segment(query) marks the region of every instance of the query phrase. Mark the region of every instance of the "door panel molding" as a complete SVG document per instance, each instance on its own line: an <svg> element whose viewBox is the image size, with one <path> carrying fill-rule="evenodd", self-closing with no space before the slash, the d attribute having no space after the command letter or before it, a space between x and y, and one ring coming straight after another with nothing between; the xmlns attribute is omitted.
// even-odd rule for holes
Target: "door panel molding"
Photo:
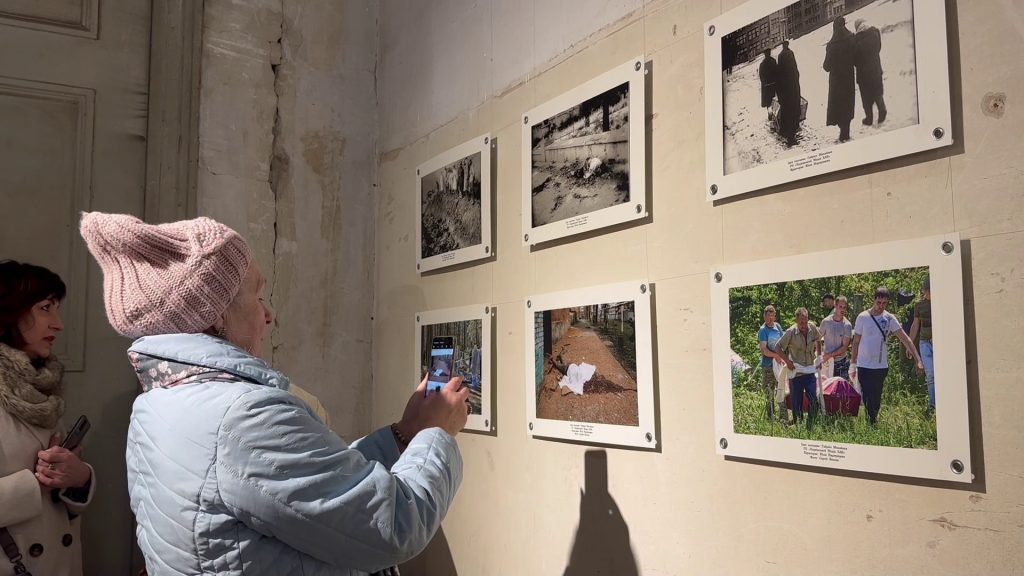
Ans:
<svg viewBox="0 0 1024 576"><path fill-rule="evenodd" d="M76 372L85 370L86 296L88 254L83 240L77 231L78 215L90 209L92 185L93 150L93 137L95 110L95 91L88 88L41 82L29 79L0 76L0 94L31 100L46 100L64 102L75 107L77 119L76 132L74 136L74 174L72 190L67 217L72 229L69 234L68 260L64 279L71 289L62 305L62 316L66 319L64 335L59 341L66 343L66 348L60 356L68 372Z"/></svg>
<svg viewBox="0 0 1024 576"><path fill-rule="evenodd" d="M99 0L80 0L80 9L74 18L61 18L56 14L48 14L44 11L38 9L33 12L32 7L46 7L47 2L33 2L28 6L23 6L20 10L9 1L0 1L0 24L19 27L71 36L98 39Z"/></svg>

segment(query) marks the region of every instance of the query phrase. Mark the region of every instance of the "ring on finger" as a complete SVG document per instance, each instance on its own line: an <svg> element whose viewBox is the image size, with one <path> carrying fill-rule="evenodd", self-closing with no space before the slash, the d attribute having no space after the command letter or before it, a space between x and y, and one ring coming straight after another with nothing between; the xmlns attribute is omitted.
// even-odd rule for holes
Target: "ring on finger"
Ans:
<svg viewBox="0 0 1024 576"><path fill-rule="evenodd" d="M47 465L47 469L49 470L53 470L55 469L55 465L52 463L51 463Z"/></svg>

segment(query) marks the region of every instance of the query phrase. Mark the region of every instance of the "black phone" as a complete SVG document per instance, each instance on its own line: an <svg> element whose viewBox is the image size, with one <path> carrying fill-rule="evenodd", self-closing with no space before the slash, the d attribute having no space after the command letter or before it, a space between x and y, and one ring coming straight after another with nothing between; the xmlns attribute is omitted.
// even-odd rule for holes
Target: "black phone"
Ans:
<svg viewBox="0 0 1024 576"><path fill-rule="evenodd" d="M92 425L86 416L82 415L77 420L59 446L68 450L73 450L79 446Z"/></svg>
<svg viewBox="0 0 1024 576"><path fill-rule="evenodd" d="M427 387L425 391L425 395L441 389L452 377L453 366L455 354L454 338L450 336L439 336L433 338L431 342L431 355L428 370Z"/></svg>

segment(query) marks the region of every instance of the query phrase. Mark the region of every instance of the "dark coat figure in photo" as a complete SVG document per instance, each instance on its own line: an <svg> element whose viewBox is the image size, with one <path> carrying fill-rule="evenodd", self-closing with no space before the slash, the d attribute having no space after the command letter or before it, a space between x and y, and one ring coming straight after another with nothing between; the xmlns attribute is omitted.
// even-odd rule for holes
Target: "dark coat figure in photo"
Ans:
<svg viewBox="0 0 1024 576"><path fill-rule="evenodd" d="M800 76L794 53L789 47L789 41L784 41L782 50L779 55L776 71L776 92L780 106L779 115L779 135L785 138L788 146L792 146L797 144L796 134L799 128L801 112L800 103L801 99Z"/></svg>
<svg viewBox="0 0 1024 576"><path fill-rule="evenodd" d="M776 76L777 62L771 55L771 50L767 48L764 52L764 58L759 67L759 77L761 85L761 107L768 108L771 104L776 94Z"/></svg>
<svg viewBox="0 0 1024 576"><path fill-rule="evenodd" d="M840 127L839 141L844 142L850 139L849 127L854 116L855 102L855 48L854 35L845 27L845 19L841 16L835 19L833 36L826 45L826 53L823 68L829 75L829 90L826 125Z"/></svg>
<svg viewBox="0 0 1024 576"><path fill-rule="evenodd" d="M873 123L873 109L876 104L878 108L878 124L883 123L888 113L883 98L883 73L880 59L881 43L880 31L875 26L868 26L863 19L858 19L855 24L855 57L856 79L860 91L865 117L862 122L865 126Z"/></svg>

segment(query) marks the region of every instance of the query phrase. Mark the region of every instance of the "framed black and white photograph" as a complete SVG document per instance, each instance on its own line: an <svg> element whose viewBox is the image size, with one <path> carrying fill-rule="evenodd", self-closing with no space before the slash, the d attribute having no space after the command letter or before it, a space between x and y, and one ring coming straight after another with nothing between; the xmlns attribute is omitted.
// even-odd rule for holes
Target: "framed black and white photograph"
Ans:
<svg viewBox="0 0 1024 576"><path fill-rule="evenodd" d="M945 8L945 0L752 0L705 24L705 40L707 199L716 200L805 178L952 144Z"/></svg>
<svg viewBox="0 0 1024 576"><path fill-rule="evenodd" d="M645 282L637 281L534 296L528 299L525 315L527 422L528 433L533 436L655 449L657 445L654 422L650 288Z"/></svg>
<svg viewBox="0 0 1024 576"><path fill-rule="evenodd" d="M415 339L417 382L426 374L428 389L442 386L452 377L462 377L462 385L470 389L468 422L465 429L492 433L495 429L492 416L491 331L493 309L490 305L481 304L455 308L421 312L416 315Z"/></svg>
<svg viewBox="0 0 1024 576"><path fill-rule="evenodd" d="M576 234L646 217L645 132L645 66L642 57L637 57L531 110L523 116L522 199L523 245L533 245Z"/></svg>
<svg viewBox="0 0 1024 576"><path fill-rule="evenodd" d="M417 209L417 271L423 272L491 257L491 137L487 133L451 149L419 166L416 171Z"/></svg>
<svg viewBox="0 0 1024 576"><path fill-rule="evenodd" d="M972 482L966 381L962 273L959 238L955 234L807 254L712 269L712 338L717 450L722 455L824 467L963 482Z"/></svg>

